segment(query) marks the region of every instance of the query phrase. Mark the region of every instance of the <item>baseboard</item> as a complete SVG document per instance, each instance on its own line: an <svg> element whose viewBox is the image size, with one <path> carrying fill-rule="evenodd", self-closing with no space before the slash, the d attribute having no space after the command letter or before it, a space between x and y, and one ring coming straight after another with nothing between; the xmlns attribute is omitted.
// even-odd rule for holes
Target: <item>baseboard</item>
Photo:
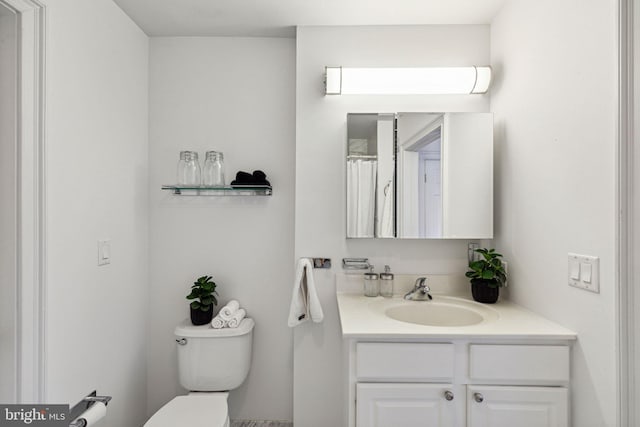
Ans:
<svg viewBox="0 0 640 427"><path fill-rule="evenodd" d="M289 421L280 421L258 420L231 420L231 427L293 427L293 423Z"/></svg>

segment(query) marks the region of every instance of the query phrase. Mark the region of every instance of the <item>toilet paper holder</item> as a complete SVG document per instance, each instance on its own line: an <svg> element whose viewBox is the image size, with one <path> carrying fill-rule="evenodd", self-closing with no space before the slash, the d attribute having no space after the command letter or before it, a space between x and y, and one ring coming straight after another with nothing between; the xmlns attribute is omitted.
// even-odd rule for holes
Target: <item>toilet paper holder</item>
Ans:
<svg viewBox="0 0 640 427"><path fill-rule="evenodd" d="M69 427L86 427L86 420L79 418L86 411L93 405L97 402L103 403L106 406L112 398L111 396L98 396L96 389L86 396L79 402L70 409L70 415L69 419L72 420L69 425Z"/></svg>

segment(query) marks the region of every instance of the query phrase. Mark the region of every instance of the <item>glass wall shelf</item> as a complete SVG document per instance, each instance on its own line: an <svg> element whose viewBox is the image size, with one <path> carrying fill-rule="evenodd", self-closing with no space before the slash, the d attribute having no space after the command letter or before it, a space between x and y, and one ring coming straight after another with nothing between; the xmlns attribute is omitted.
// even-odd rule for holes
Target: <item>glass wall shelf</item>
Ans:
<svg viewBox="0 0 640 427"><path fill-rule="evenodd" d="M218 187L200 186L178 185L163 185L161 190L167 190L172 191L174 195L191 196L272 196L272 186L230 186Z"/></svg>

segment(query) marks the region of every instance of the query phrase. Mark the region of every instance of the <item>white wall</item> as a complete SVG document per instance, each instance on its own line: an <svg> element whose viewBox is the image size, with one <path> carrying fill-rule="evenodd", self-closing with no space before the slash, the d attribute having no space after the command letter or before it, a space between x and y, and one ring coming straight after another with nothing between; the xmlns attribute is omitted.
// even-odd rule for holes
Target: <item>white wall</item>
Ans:
<svg viewBox="0 0 640 427"><path fill-rule="evenodd" d="M328 271L316 270L315 279L325 316L322 324L304 324L294 329L294 424L298 427L342 426L342 410L344 406L343 381L341 370L342 342L336 303L334 273L340 270L341 258L351 256L369 257L379 270L388 262L396 273L463 273L466 267L466 241L379 241L358 239L346 240L345 193L346 114L350 112L443 111L488 111L488 96L324 96L322 78L325 66L450 66L483 65L489 62L489 26L406 26L402 27L299 27L297 31L296 124L295 257L332 257L333 269Z"/></svg>
<svg viewBox="0 0 640 427"><path fill-rule="evenodd" d="M147 231L148 227L147 136L148 38L111 0L57 0L48 2L47 124L46 147L47 227L47 309L46 318L47 402L75 403L93 389L115 397L110 405L107 424L113 427L138 427L144 423L146 387L146 341L148 316ZM112 261L110 265L97 267L97 239L111 239Z"/></svg>
<svg viewBox="0 0 640 427"><path fill-rule="evenodd" d="M17 226L16 158L17 154L16 146L17 117L16 113L17 79L17 16L0 4L0 204L0 373L0 402L14 402L16 398L16 296L17 238L16 234Z"/></svg>
<svg viewBox="0 0 640 427"><path fill-rule="evenodd" d="M173 334L174 326L188 315L187 291L195 278L208 273L217 282L221 305L233 298L238 300L256 322L252 364L247 382L230 394L230 415L232 419L292 420L292 337L286 323L293 276L294 121L295 43L293 39L241 38L152 38L150 54L150 277L150 333L148 343L148 408L151 413L178 394L187 392L178 385L175 344ZM238 170L264 169L274 189L274 196L259 198L178 197L160 189L162 184L174 183L179 150L197 150L203 157L205 151L213 149L224 153L228 183Z"/></svg>
<svg viewBox="0 0 640 427"><path fill-rule="evenodd" d="M615 234L616 214L615 210L616 94L616 1L581 2L573 0L547 0L535 2L518 0L507 3L491 26L491 63L497 76L491 92L491 107L496 119L496 245L509 263L510 296L512 300L574 330L579 338L572 352L572 401L573 425L583 427L616 426L616 393ZM585 292L567 285L567 252L600 256L600 294Z"/></svg>

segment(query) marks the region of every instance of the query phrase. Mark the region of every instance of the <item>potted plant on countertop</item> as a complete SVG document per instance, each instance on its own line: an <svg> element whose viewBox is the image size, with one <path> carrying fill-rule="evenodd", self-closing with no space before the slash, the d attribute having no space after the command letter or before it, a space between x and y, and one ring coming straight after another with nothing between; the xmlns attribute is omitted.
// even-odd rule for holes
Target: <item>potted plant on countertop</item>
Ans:
<svg viewBox="0 0 640 427"><path fill-rule="evenodd" d="M185 297L189 300L195 300L190 303L190 315L192 324L197 325L203 325L209 323L213 317L214 306L216 306L218 302L215 295L217 295L216 288L216 283L211 280L213 276L203 276L198 278L191 287L191 292Z"/></svg>
<svg viewBox="0 0 640 427"><path fill-rule="evenodd" d="M482 248L474 250L481 255L481 259L474 261L469 264L470 271L466 272L466 277L471 278L472 294L475 301L483 303L494 303L498 300L499 294L499 288L503 286L506 281L506 272L502 260L502 256L493 249Z"/></svg>

